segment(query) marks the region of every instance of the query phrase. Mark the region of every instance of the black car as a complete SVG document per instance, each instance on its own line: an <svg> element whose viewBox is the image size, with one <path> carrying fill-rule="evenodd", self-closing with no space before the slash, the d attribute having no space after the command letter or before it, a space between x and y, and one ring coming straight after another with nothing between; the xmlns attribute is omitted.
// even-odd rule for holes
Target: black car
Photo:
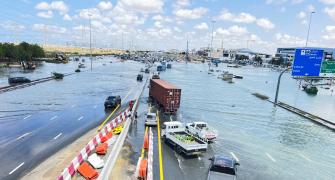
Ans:
<svg viewBox="0 0 335 180"><path fill-rule="evenodd" d="M142 74L138 74L137 77L137 81L141 81L140 82L143 80L143 75Z"/></svg>
<svg viewBox="0 0 335 180"><path fill-rule="evenodd" d="M150 71L149 68L146 68L145 70L145 74L146 72L147 74L151 72Z"/></svg>
<svg viewBox="0 0 335 180"><path fill-rule="evenodd" d="M121 97L119 96L108 96L107 99L106 99L104 104L105 108L106 109L110 108L114 108L121 104Z"/></svg>
<svg viewBox="0 0 335 180"><path fill-rule="evenodd" d="M239 161L238 163L235 159L230 157L222 156L216 155L218 156L214 156L208 160L212 161L211 162L209 169L207 180L236 180L237 165L238 167L239 165Z"/></svg>
<svg viewBox="0 0 335 180"><path fill-rule="evenodd" d="M18 84L29 83L32 81L30 79L23 77L11 77L13 78L8 78L8 83L11 84Z"/></svg>

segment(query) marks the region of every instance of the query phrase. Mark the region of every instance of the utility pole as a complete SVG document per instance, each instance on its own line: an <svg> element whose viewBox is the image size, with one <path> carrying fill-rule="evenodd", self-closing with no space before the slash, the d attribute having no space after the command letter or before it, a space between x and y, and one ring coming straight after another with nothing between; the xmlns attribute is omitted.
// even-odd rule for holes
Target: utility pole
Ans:
<svg viewBox="0 0 335 180"><path fill-rule="evenodd" d="M278 78L276 91L274 105L275 107L277 104L279 91L281 78L284 73L285 72L291 68L292 67L287 67L287 68L283 70L280 74Z"/></svg>
<svg viewBox="0 0 335 180"><path fill-rule="evenodd" d="M214 26L215 22L216 21L212 20L212 28L211 37L210 50L210 59L212 59L212 54L213 44L213 40Z"/></svg>
<svg viewBox="0 0 335 180"><path fill-rule="evenodd" d="M91 33L91 16L93 15L89 14L89 18L90 28L90 54L91 68L92 71L92 49L91 40L92 42Z"/></svg>
<svg viewBox="0 0 335 180"><path fill-rule="evenodd" d="M307 47L308 43L310 30L312 18L312 14L316 13L314 12L316 11L312 11L311 13L310 11L310 16L308 29L307 34L305 47Z"/></svg>

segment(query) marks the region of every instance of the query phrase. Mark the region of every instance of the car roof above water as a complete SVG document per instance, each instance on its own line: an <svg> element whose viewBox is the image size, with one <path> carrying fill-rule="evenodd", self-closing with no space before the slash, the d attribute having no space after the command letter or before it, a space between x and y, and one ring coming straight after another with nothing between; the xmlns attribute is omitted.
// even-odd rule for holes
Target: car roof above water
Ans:
<svg viewBox="0 0 335 180"><path fill-rule="evenodd" d="M235 162L236 161L232 158L224 156L216 155L218 156L214 156L214 158L213 165L218 166L225 167L234 168Z"/></svg>

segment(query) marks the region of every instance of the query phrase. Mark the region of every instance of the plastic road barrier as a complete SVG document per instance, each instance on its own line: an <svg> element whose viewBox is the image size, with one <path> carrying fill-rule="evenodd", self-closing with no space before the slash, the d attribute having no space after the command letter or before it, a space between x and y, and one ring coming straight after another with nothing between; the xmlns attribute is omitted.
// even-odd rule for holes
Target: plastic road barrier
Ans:
<svg viewBox="0 0 335 180"><path fill-rule="evenodd" d="M78 171L84 178L89 180L94 179L96 179L98 176L98 172L91 167L87 162L84 162L79 166Z"/></svg>
<svg viewBox="0 0 335 180"><path fill-rule="evenodd" d="M148 163L147 159L142 159L140 165L139 173L139 177L143 179L146 179L147 175L147 167Z"/></svg>
<svg viewBox="0 0 335 180"><path fill-rule="evenodd" d="M101 143L103 144L99 144L96 148L96 153L100 155L105 155L107 151L108 145L107 143Z"/></svg>
<svg viewBox="0 0 335 180"><path fill-rule="evenodd" d="M102 159L98 157L96 153L93 153L93 154L89 156L87 161L96 169L102 168L104 165L104 161Z"/></svg>
<svg viewBox="0 0 335 180"><path fill-rule="evenodd" d="M149 146L149 139L148 132L146 131L144 139L143 148L147 150Z"/></svg>

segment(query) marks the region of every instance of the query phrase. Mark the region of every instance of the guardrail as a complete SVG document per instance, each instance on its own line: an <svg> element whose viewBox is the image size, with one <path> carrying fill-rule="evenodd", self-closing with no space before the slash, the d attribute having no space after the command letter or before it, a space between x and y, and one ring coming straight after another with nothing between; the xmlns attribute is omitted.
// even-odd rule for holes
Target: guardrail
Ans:
<svg viewBox="0 0 335 180"><path fill-rule="evenodd" d="M34 80L30 81L32 82L26 83L15 85L11 85L3 87L0 87L0 93L2 93L18 89L27 87L41 83L46 82L52 80L54 80L54 78L52 75L51 77L47 77ZM67 73L69 74L64 74L64 76L69 76L77 73Z"/></svg>
<svg viewBox="0 0 335 180"><path fill-rule="evenodd" d="M131 122L134 117L135 112L138 106L139 99L144 90L145 86L147 82L148 78L147 79L142 88L141 91L137 97L131 112L131 118L127 118L126 123L125 121L124 127L120 135L112 149L112 150L106 162L104 167L101 172L99 178L98 176L98 180L109 180L110 176L111 173L116 161L119 154L123 145L129 130Z"/></svg>

